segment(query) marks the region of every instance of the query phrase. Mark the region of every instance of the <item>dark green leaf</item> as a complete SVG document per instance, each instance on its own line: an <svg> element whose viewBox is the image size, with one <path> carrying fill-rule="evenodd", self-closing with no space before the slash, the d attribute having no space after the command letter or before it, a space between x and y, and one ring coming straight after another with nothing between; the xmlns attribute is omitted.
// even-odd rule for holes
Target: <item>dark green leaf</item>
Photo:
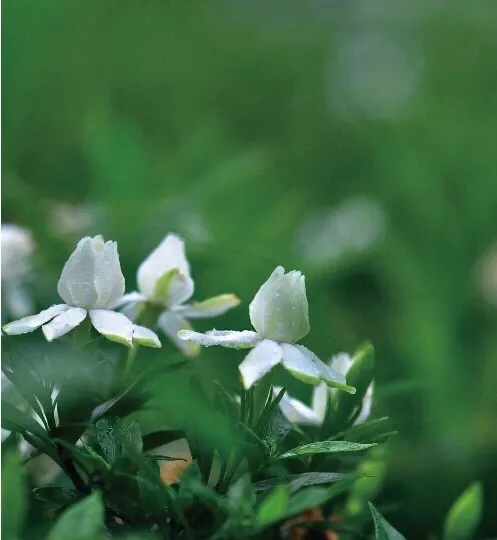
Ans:
<svg viewBox="0 0 497 540"><path fill-rule="evenodd" d="M479 524L481 517L483 506L483 494L481 485L475 482L466 489L453 504L447 515L444 530L444 540L469 540L475 537L475 531Z"/></svg>
<svg viewBox="0 0 497 540"><path fill-rule="evenodd" d="M244 515L250 515L253 513L254 489L248 474L244 474L233 484L228 489L227 496L230 507Z"/></svg>
<svg viewBox="0 0 497 540"><path fill-rule="evenodd" d="M97 540L103 537L103 528L104 508L99 491L91 495L67 509L62 514L48 536L48 540Z"/></svg>
<svg viewBox="0 0 497 540"><path fill-rule="evenodd" d="M375 533L375 540L405 540L404 536L391 526L375 508L372 503L369 503L370 508L372 515L374 523Z"/></svg>
<svg viewBox="0 0 497 540"><path fill-rule="evenodd" d="M50 503L57 508L66 506L77 502L82 499L83 496L73 489L62 487L42 487L34 490L35 497L44 502Z"/></svg>
<svg viewBox="0 0 497 540"><path fill-rule="evenodd" d="M138 424L135 421L128 426L118 417L104 417L97 421L96 426L96 434L97 440L109 464L112 465L117 458L131 452L141 454L142 440Z"/></svg>
<svg viewBox="0 0 497 540"><path fill-rule="evenodd" d="M361 451L375 446L375 444L363 444L344 441L323 441L309 444L295 448L277 457L280 459L292 458L317 454L330 454Z"/></svg>
<svg viewBox="0 0 497 540"><path fill-rule="evenodd" d="M289 486L290 491L294 492L306 486L312 485L332 483L351 478L351 474L338 473L312 472L273 478L257 482L253 485L256 491L263 491L274 488L275 486L284 484Z"/></svg>
<svg viewBox="0 0 497 540"><path fill-rule="evenodd" d="M18 455L14 453L7 453L2 459L2 480L1 484L2 496L1 506L2 508L2 520L1 524L2 536L7 539L17 540L21 535L21 529L27 504L27 498L26 487L22 467Z"/></svg>
<svg viewBox="0 0 497 540"><path fill-rule="evenodd" d="M2 406L1 405L2 415L2 427L9 430L21 432L27 431L34 434L39 438L50 443L50 439L45 429L39 424L28 414L15 407L3 399L1 400Z"/></svg>

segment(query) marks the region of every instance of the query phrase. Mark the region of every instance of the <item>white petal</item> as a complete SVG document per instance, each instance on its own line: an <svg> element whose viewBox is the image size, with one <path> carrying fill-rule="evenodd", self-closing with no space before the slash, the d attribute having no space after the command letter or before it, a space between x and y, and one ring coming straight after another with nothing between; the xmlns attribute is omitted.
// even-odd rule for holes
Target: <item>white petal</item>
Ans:
<svg viewBox="0 0 497 540"><path fill-rule="evenodd" d="M177 334L181 331L191 331L192 328L188 321L176 313L170 311L166 311L158 318L157 325L181 351L186 356L191 357L196 355L200 352L200 348L198 344L192 341L186 341L179 338Z"/></svg>
<svg viewBox="0 0 497 540"><path fill-rule="evenodd" d="M92 323L96 330L110 340L132 347L132 339L134 327L135 325L126 317L123 314L108 310L95 309L89 312Z"/></svg>
<svg viewBox="0 0 497 540"><path fill-rule="evenodd" d="M252 349L239 366L239 370L241 374L244 387L248 389L276 366L282 360L282 351L279 344L271 340L263 340Z"/></svg>
<svg viewBox="0 0 497 540"><path fill-rule="evenodd" d="M301 345L293 345L311 360L312 360L320 373L320 379L328 385L328 386L340 389L352 394L355 394L355 389L346 384L345 376L322 362L312 351Z"/></svg>
<svg viewBox="0 0 497 540"><path fill-rule="evenodd" d="M117 300L123 296L125 289L125 281L122 272L118 255L116 242L108 241L104 245L102 250L97 252L95 263L94 285L97 292L98 298L93 307L97 309L110 308L115 304Z"/></svg>
<svg viewBox="0 0 497 540"><path fill-rule="evenodd" d="M347 353L340 353L333 356L328 364L331 368L345 376L352 365L354 360L353 360L352 356Z"/></svg>
<svg viewBox="0 0 497 540"><path fill-rule="evenodd" d="M223 294L211 298L201 302L188 305L179 306L174 310L187 318L207 318L217 316L224 313L240 304L240 301L236 295L232 294Z"/></svg>
<svg viewBox="0 0 497 540"><path fill-rule="evenodd" d="M47 341L51 341L67 333L77 326L86 318L87 312L84 308L71 307L56 317L50 322L42 327L43 333Z"/></svg>
<svg viewBox="0 0 497 540"><path fill-rule="evenodd" d="M374 385L372 382L367 389L363 399L362 407L360 412L355 422L356 425L364 422L368 419L371 414L373 402Z"/></svg>
<svg viewBox="0 0 497 540"><path fill-rule="evenodd" d="M261 341L260 337L256 332L250 331L223 331L213 330L206 333L200 333L187 330L183 330L178 333L178 338L183 340L192 341L203 346L209 346L218 345L230 348L240 349L253 347Z"/></svg>
<svg viewBox="0 0 497 540"><path fill-rule="evenodd" d="M146 297L142 294L136 291L124 295L116 301L112 307L114 309L121 307L127 304L133 303L146 302Z"/></svg>
<svg viewBox="0 0 497 540"><path fill-rule="evenodd" d="M96 252L93 246L93 239L89 237L84 237L77 245L76 249L70 256L63 268L58 284L57 290L62 299L69 305L86 308L91 308L97 300L98 296L94 283L95 262Z"/></svg>
<svg viewBox="0 0 497 540"><path fill-rule="evenodd" d="M307 383L316 384L321 381L321 374L319 369L316 365L313 358L310 357L298 346L286 343L281 345L283 353L282 365L296 377Z"/></svg>
<svg viewBox="0 0 497 540"><path fill-rule="evenodd" d="M3 327L4 332L9 335L17 335L32 332L69 308L66 304L57 304L59 305L54 305L47 309L42 311L36 315L25 317L17 321L11 322Z"/></svg>
<svg viewBox="0 0 497 540"><path fill-rule="evenodd" d="M160 348L161 344L159 339L157 335L151 330L143 326L135 325L133 332L133 342L146 346L156 348Z"/></svg>
<svg viewBox="0 0 497 540"><path fill-rule="evenodd" d="M319 417L314 410L295 398L291 398L287 393L285 393L279 404L280 409L289 420L294 423L310 425L320 425L323 419ZM275 394L277 394L281 391L281 387L274 387L273 389Z"/></svg>
<svg viewBox="0 0 497 540"><path fill-rule="evenodd" d="M323 382L314 388L312 400L312 408L315 413L320 420L320 424L323 422L326 414L327 407L329 406L330 396L330 388Z"/></svg>
<svg viewBox="0 0 497 540"><path fill-rule="evenodd" d="M159 245L145 260L139 267L137 277L139 291L150 298L153 298L156 285L158 280L167 272L174 268L178 268L179 272L184 278L183 285L177 284L173 296L176 298L183 298L177 302L186 301L193 293L193 282L190 277L190 270L188 262L186 258L183 239L173 234L168 234Z"/></svg>

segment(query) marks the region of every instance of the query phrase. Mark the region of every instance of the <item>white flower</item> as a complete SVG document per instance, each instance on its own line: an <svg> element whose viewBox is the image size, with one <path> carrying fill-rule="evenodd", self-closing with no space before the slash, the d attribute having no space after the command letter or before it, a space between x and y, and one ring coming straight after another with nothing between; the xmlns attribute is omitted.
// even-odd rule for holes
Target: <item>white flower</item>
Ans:
<svg viewBox="0 0 497 540"><path fill-rule="evenodd" d="M125 295L115 307L124 306L124 312L135 321L145 308L147 303L161 308L162 312L157 321L158 327L188 356L193 356L199 352L199 347L196 343L183 341L177 338L178 331L192 329L187 319L206 318L222 314L239 304L239 300L234 294L223 294L198 303L186 304L193 294L194 290L194 283L191 277L189 264L186 258L183 240L178 235L168 234L159 245L143 262L140 266L137 273L137 281L139 292L135 292Z"/></svg>
<svg viewBox="0 0 497 540"><path fill-rule="evenodd" d="M31 268L31 259L34 249L34 244L31 233L27 230L16 225L10 224L2 224L1 229L1 262L2 294L6 310L12 318L16 318L25 316L33 311L33 302L25 286L25 283Z"/></svg>
<svg viewBox="0 0 497 540"><path fill-rule="evenodd" d="M328 385L353 393L355 389L346 385L345 377L322 362L317 356L304 346L295 343L309 332L308 308L305 287L305 279L300 272L294 271L287 274L282 266L276 268L269 278L260 288L249 307L250 319L256 331L221 331L213 330L205 334L184 330L177 333L180 339L197 343L204 346L218 345L234 348L253 348L239 366L244 386L247 390L280 363L294 376L310 384L317 384L322 381Z"/></svg>
<svg viewBox="0 0 497 540"><path fill-rule="evenodd" d="M88 314L95 329L110 340L133 346L133 342L153 347L160 347L160 343L155 333L148 329L136 325L122 314L112 311L112 307L125 291L125 281L121 270L116 243L111 241L105 242L101 236L82 238L65 264L58 283L58 293L65 303L52 306L36 315L26 317L4 326L3 330L10 335L16 335L34 331L41 326L44 335L48 342L69 332L82 322Z"/></svg>
<svg viewBox="0 0 497 540"><path fill-rule="evenodd" d="M323 423L330 398L330 394L335 395L336 389L329 389L326 384L322 383L314 389L313 394L311 407L292 397L287 394L284 395L279 405L282 412L291 422L295 423L320 426ZM338 372L346 376L354 360L348 353L340 353L331 359L328 365ZM360 413L354 423L355 425L365 422L371 413L373 398L373 382L368 387L364 396ZM281 387L274 387L273 389L275 396L281 391Z"/></svg>

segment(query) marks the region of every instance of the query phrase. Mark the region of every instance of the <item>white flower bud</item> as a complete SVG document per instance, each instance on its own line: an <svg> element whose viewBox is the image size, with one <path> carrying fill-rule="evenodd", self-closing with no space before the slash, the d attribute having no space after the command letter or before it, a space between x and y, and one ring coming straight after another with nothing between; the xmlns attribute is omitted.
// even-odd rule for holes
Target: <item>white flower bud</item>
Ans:
<svg viewBox="0 0 497 540"><path fill-rule="evenodd" d="M103 309L112 307L124 293L125 284L117 251L117 244L111 241L105 242L100 235L93 238L86 237L81 240L65 264L58 283L58 292L61 298L70 306L88 309Z"/></svg>
<svg viewBox="0 0 497 540"><path fill-rule="evenodd" d="M284 268L279 266L274 271L266 282L262 285L249 306L250 319L253 326L261 337L279 342L290 343L296 342L303 338L309 331L308 305L305 287L305 278L299 271L292 271L286 274Z"/></svg>

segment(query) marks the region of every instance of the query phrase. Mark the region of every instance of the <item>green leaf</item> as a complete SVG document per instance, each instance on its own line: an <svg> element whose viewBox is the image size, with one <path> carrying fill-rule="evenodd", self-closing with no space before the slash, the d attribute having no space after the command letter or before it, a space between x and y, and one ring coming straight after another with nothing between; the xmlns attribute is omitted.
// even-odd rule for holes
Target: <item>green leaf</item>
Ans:
<svg viewBox="0 0 497 540"><path fill-rule="evenodd" d="M64 507L77 502L82 499L83 496L73 489L62 487L42 487L34 490L35 497L44 502L51 503L56 508Z"/></svg>
<svg viewBox="0 0 497 540"><path fill-rule="evenodd" d="M317 454L330 454L361 451L375 446L375 444L363 444L344 441L322 441L320 442L312 443L295 448L277 457L279 459L293 458Z"/></svg>
<svg viewBox="0 0 497 540"><path fill-rule="evenodd" d="M369 501L369 505L373 519L375 531L375 540L406 540L405 537L389 524L370 502Z"/></svg>
<svg viewBox="0 0 497 540"><path fill-rule="evenodd" d="M284 519L287 513L289 498L289 491L287 487L282 485L277 487L272 491L268 495L259 506L257 511L256 522L259 526L266 526Z"/></svg>
<svg viewBox="0 0 497 540"><path fill-rule="evenodd" d="M2 537L14 540L19 539L27 504L26 487L22 467L17 453L6 453L2 460L2 480L1 484L2 498L1 504L2 510L2 514L1 527Z"/></svg>
<svg viewBox="0 0 497 540"><path fill-rule="evenodd" d="M205 431L205 426L201 425L202 416L198 414L193 414L189 413L186 422L187 424L186 435L192 458L197 461L204 483L207 484L209 478L214 456L214 450ZM205 419L205 414L212 409L211 405L204 391L202 386L196 379L192 379L190 385L192 402L204 412L204 421Z"/></svg>
<svg viewBox="0 0 497 540"><path fill-rule="evenodd" d="M113 464L118 458L129 453L130 450L141 453L142 443L141 435L138 424L135 421L128 426L118 417L106 417L97 421L96 426L96 434L97 440L109 464Z"/></svg>
<svg viewBox="0 0 497 540"><path fill-rule="evenodd" d="M476 481L466 489L453 504L449 511L445 523L443 540L465 540L475 538L475 531L479 524L481 518L483 503L483 494L481 484Z"/></svg>
<svg viewBox="0 0 497 540"><path fill-rule="evenodd" d="M312 472L272 478L254 483L254 489L257 491L263 491L274 488L275 486L284 484L288 486L291 492L295 492L306 486L332 483L351 478L353 475L342 473Z"/></svg>
<svg viewBox="0 0 497 540"><path fill-rule="evenodd" d="M227 496L230 507L234 510L246 516L253 514L254 493L254 489L248 474L244 474L233 484L228 489Z"/></svg>
<svg viewBox="0 0 497 540"><path fill-rule="evenodd" d="M72 540L95 540L103 538L103 534L104 526L103 522L104 516L104 508L99 491L94 493L64 511L48 536L48 540L66 540L70 538Z"/></svg>
<svg viewBox="0 0 497 540"><path fill-rule="evenodd" d="M27 431L50 443L50 439L45 429L28 414L15 407L3 399L1 400L2 420L1 418L2 427L9 430L21 432Z"/></svg>

